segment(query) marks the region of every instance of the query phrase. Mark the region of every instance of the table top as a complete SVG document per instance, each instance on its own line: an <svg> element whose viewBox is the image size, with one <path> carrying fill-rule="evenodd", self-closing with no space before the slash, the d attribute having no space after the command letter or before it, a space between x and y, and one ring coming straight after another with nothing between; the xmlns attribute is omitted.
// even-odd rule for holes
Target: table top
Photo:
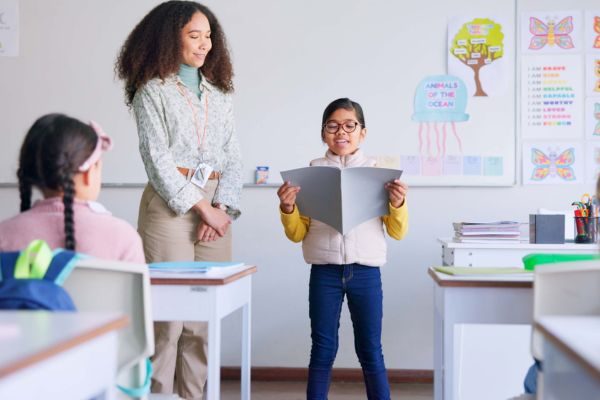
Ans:
<svg viewBox="0 0 600 400"><path fill-rule="evenodd" d="M518 242L506 243L499 241L491 241L487 243L464 243L456 242L451 238L438 238L437 240L443 245L449 248L463 249L513 249L539 251L567 250L571 251L594 252L598 252L599 248L599 244L581 244L572 242L568 242L563 244L540 244L524 242Z"/></svg>
<svg viewBox="0 0 600 400"><path fill-rule="evenodd" d="M439 287L482 287L525 288L533 288L533 274L495 275L466 275L461 276L451 275L439 272L430 267L427 272Z"/></svg>
<svg viewBox="0 0 600 400"><path fill-rule="evenodd" d="M209 269L206 273L198 274L197 278L186 275L179 278L174 274L174 278L152 278L152 274L150 274L150 279L151 285L176 285L199 286L214 286L225 285L240 279L244 277L255 273L257 270L256 266L250 265L245 265L238 267L214 268Z"/></svg>
<svg viewBox="0 0 600 400"><path fill-rule="evenodd" d="M534 324L547 339L551 341L565 353L579 364L591 374L596 379L600 382L600 316L550 316L541 318Z"/></svg>
<svg viewBox="0 0 600 400"><path fill-rule="evenodd" d="M90 313L35 311L23 310L25 311L0 311L0 379L10 374L18 371L112 331L125 327L128 323L128 317L119 314L109 313Z"/></svg>

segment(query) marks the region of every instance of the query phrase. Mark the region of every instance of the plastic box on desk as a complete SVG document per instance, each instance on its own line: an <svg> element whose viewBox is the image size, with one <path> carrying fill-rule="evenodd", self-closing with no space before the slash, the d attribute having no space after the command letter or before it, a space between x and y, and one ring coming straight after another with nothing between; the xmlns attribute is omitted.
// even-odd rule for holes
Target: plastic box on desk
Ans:
<svg viewBox="0 0 600 400"><path fill-rule="evenodd" d="M559 215L555 215L529 214L529 231L530 243L543 244L563 244L565 241L565 216L561 214Z"/></svg>

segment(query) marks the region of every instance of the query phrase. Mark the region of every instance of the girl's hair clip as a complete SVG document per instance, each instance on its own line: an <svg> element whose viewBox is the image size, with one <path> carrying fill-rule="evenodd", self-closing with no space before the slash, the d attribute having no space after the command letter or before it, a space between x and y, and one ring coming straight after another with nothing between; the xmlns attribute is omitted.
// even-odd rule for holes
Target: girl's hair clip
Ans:
<svg viewBox="0 0 600 400"><path fill-rule="evenodd" d="M82 163L78 169L79 172L84 172L88 170L101 158L102 152L110 150L112 147L112 141L110 137L106 134L102 128L98 123L94 121L90 121L90 126L96 134L98 139L95 147L93 151L87 159Z"/></svg>

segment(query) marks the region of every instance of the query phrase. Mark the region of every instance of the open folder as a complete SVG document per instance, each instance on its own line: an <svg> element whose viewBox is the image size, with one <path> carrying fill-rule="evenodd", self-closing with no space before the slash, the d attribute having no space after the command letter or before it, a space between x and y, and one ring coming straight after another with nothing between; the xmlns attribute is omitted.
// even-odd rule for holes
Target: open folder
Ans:
<svg viewBox="0 0 600 400"><path fill-rule="evenodd" d="M400 178L402 171L393 169L369 167L358 167L341 169L329 166L312 166L280 172L283 180L301 188L296 200L297 205L301 214L318 220L330 226L344 235L360 224L370 219L388 214L389 196L384 184Z"/></svg>

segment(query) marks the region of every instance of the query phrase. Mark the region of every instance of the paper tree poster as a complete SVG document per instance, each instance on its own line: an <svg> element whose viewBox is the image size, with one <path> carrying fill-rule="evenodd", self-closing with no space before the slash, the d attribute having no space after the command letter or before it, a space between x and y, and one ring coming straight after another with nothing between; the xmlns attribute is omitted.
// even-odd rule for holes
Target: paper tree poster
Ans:
<svg viewBox="0 0 600 400"><path fill-rule="evenodd" d="M523 146L522 160L523 184L569 184L580 183L584 181L583 172L584 164L581 150L582 146L579 142L525 142Z"/></svg>
<svg viewBox="0 0 600 400"><path fill-rule="evenodd" d="M450 18L448 25L448 74L459 77L466 83L469 96L481 97L492 96L505 93L510 77L506 70L513 65L512 51L507 51L506 46L512 46L512 34L514 30L507 18L496 17L492 18L478 18L463 16Z"/></svg>
<svg viewBox="0 0 600 400"><path fill-rule="evenodd" d="M580 11L549 11L547 12L525 13L521 14L521 49L523 53L532 54L566 54L580 52L582 49L582 19Z"/></svg>
<svg viewBox="0 0 600 400"><path fill-rule="evenodd" d="M588 9L585 13L584 22L585 26L584 30L585 34L585 41L584 39L585 47L585 52L593 52L600 53L600 9L593 11Z"/></svg>
<svg viewBox="0 0 600 400"><path fill-rule="evenodd" d="M542 55L540 56L523 56L521 62L521 119L522 138L533 138L556 139L566 138L581 139L583 112L583 97L582 60L581 55Z"/></svg>

